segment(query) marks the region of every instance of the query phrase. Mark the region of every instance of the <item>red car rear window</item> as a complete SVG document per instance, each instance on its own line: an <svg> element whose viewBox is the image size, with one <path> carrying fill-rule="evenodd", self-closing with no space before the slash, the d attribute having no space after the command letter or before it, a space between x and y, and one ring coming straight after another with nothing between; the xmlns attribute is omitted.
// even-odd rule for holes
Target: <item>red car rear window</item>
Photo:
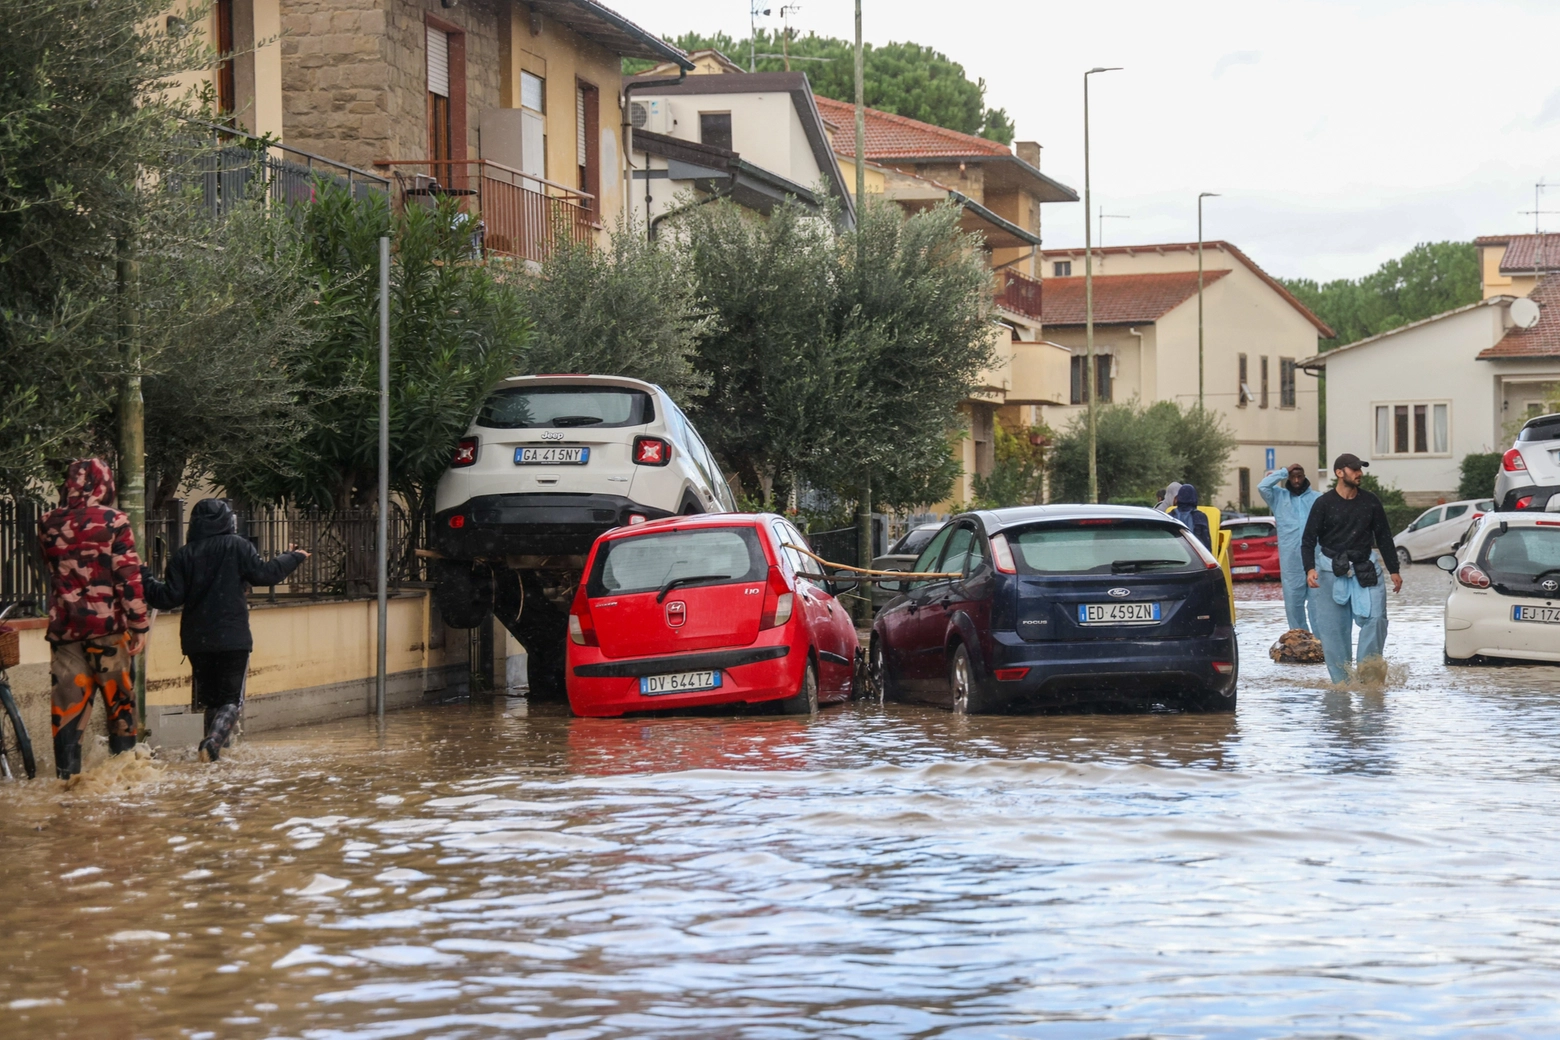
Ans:
<svg viewBox="0 0 1560 1040"><path fill-rule="evenodd" d="M695 579L689 583L698 585L755 582L765 578L769 569L755 530L750 526L697 527L680 530L663 531L613 539L601 543L587 583L587 595L592 598L657 590L673 579Z"/></svg>

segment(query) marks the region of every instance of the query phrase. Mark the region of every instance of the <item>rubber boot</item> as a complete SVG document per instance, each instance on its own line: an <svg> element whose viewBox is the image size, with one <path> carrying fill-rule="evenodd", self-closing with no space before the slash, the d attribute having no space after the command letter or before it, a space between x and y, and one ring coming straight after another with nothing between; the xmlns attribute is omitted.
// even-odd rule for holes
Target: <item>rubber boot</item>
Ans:
<svg viewBox="0 0 1560 1040"><path fill-rule="evenodd" d="M110 735L108 739L110 753L114 755L133 750L137 742L137 737L133 734L126 735Z"/></svg>
<svg viewBox="0 0 1560 1040"><path fill-rule="evenodd" d="M55 748L56 774L58 779L67 780L81 772L81 747L79 743L65 740L60 736L55 736Z"/></svg>

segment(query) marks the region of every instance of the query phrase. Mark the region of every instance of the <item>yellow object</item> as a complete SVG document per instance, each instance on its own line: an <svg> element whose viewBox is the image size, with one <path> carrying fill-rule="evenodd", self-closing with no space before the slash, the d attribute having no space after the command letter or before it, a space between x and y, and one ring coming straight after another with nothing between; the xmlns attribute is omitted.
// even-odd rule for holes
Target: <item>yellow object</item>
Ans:
<svg viewBox="0 0 1560 1040"><path fill-rule="evenodd" d="M1233 583L1230 554L1230 536L1228 532L1221 529L1222 513L1218 508L1210 506L1198 506L1208 519L1212 543L1212 552L1219 564L1225 580L1232 624L1235 619L1236 611L1233 593ZM1163 511L1170 514L1174 508L1173 503Z"/></svg>

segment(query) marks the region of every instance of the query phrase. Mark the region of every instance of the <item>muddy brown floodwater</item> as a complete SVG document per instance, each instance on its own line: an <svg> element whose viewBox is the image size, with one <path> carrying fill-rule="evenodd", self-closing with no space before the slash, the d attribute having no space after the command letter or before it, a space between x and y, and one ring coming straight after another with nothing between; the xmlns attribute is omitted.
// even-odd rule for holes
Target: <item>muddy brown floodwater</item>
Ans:
<svg viewBox="0 0 1560 1040"><path fill-rule="evenodd" d="M1276 585L1242 590L1240 711L1230 718L1170 714L957 719L935 708L853 705L804 721L773 719L572 720L561 707L514 700L440 707L254 738L215 768L172 753L165 764L119 762L70 793L48 780L0 788L0 1037L555 1038L1552 1036L1560 1031L1560 668L1452 669L1441 665L1441 572L1417 565L1391 608L1391 679L1381 690L1324 691L1322 666L1274 666L1264 652L1284 626Z"/></svg>

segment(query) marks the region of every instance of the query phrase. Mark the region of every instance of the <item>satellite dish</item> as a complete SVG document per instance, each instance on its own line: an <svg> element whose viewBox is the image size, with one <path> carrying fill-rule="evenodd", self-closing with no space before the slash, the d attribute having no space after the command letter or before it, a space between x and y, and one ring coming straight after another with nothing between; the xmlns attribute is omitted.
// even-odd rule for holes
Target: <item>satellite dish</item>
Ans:
<svg viewBox="0 0 1560 1040"><path fill-rule="evenodd" d="M1510 318L1515 325L1523 329L1531 329L1539 322L1541 314L1538 304L1529 298L1523 297L1513 301L1509 309Z"/></svg>

